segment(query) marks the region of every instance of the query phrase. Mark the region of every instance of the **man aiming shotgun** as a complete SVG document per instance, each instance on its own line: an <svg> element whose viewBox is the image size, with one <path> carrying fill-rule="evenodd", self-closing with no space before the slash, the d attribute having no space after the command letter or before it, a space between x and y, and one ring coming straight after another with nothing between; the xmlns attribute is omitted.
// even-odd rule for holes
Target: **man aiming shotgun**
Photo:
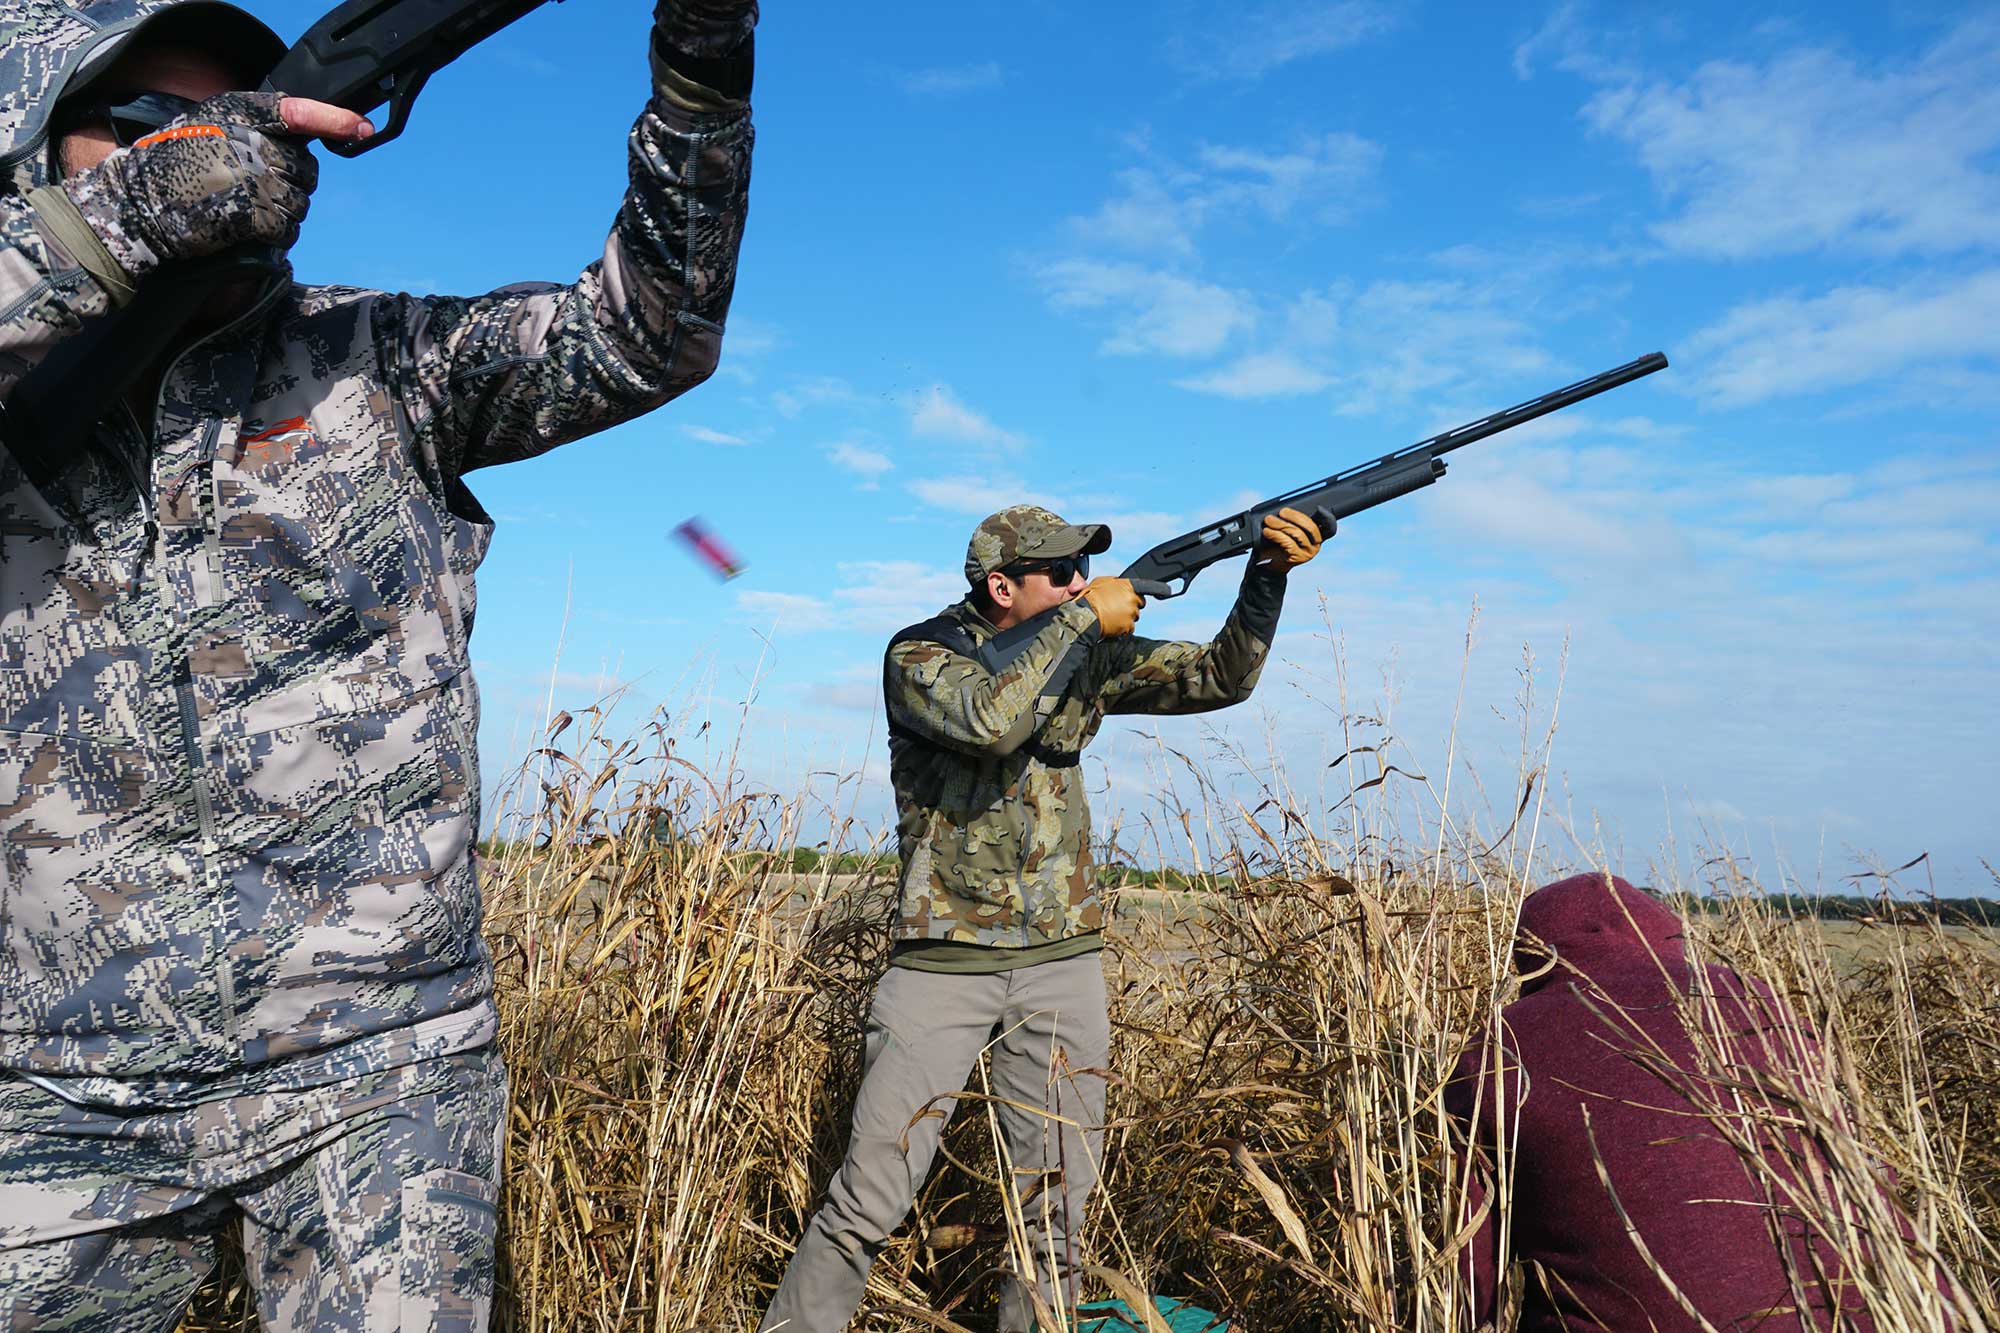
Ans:
<svg viewBox="0 0 2000 1333"><path fill-rule="evenodd" d="M1046 510L1023 504L990 515L974 532L966 553L967 598L891 639L883 669L902 872L898 944L869 1011L865 1068L847 1155L760 1325L764 1333L839 1333L859 1304L873 1260L907 1213L930 1167L955 1095L983 1048L992 1045L992 1074L1030 1254L1028 1282L1011 1276L1002 1291L999 1330L1021 1333L1078 1299L1076 1247L1101 1148L1109 1028L1101 963L1104 910L1091 860L1090 819L1079 757L1108 714L1196 714L1242 702L1255 686L1274 637L1289 571L1316 556L1323 536L1308 515L1289 509L1267 518L1236 603L1216 638L1204 644L1143 639L1133 633L1143 602L1128 579L1088 577L1089 558L1111 544L1105 525L1071 525ZM981 655L998 637L1030 624L1040 628L996 671Z"/></svg>
<svg viewBox="0 0 2000 1333"><path fill-rule="evenodd" d="M805 1230L759 1333L839 1333L859 1305L872 1264L920 1191L965 1078L983 1050L991 1050L991 1080L1024 1252L1014 1254L1001 1292L999 1333L1056 1327L1055 1311L1078 1302L1078 1237L1100 1165L1110 1031L1101 961L1105 915L1094 868L1080 757L1108 714L1194 714L1243 702L1255 687L1274 638L1290 571L1312 559L1341 520L1442 479L1445 453L1665 367L1657 352L1156 544L1117 577L1089 578L1089 561L1112 541L1103 525L1071 525L1039 506L1014 506L987 517L974 532L965 555L966 599L890 639L883 674L901 870L897 941L868 1013L864 1065L846 1158ZM1250 555L1234 608L1208 644L1146 640L1133 633L1145 596L1175 596L1212 563Z"/></svg>
<svg viewBox="0 0 2000 1333"><path fill-rule="evenodd" d="M659 0L649 40L652 91L628 138L630 182L605 248L573 283L515 286L469 300L299 286L285 263L316 181L307 138L365 145L383 77L403 78L382 135L397 128L427 70L535 5L474 0L397 0L336 10L336 29L385 37L362 51L354 97L262 85L341 54L337 44L298 62L260 21L216 0L10 0L0 15L0 789L0 1329L169 1330L216 1255L216 1230L239 1221L265 1330L476 1329L488 1320L506 1092L475 875L477 697L468 666L475 576L493 527L464 480L475 469L531 456L653 410L716 368L747 204L754 0ZM389 16L380 29L347 21L364 9Z"/></svg>

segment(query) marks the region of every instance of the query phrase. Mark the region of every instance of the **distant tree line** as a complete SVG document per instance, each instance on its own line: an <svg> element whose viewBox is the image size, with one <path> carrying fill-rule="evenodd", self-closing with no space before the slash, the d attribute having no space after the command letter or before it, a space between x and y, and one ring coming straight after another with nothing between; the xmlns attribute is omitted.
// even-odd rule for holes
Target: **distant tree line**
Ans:
<svg viewBox="0 0 2000 1333"><path fill-rule="evenodd" d="M2000 899L1976 897L1892 899L1854 895L1834 895L1766 894L1762 899L1776 914L1836 921L1924 924L1934 921L1944 924L2000 927ZM1701 894L1676 893L1664 897L1693 914L1714 914L1722 911L1726 899Z"/></svg>
<svg viewBox="0 0 2000 1333"><path fill-rule="evenodd" d="M1863 923L1942 924L2000 928L2000 897L1887 898L1882 896L1844 895L1763 894L1760 901L1777 915ZM818 848L796 847L786 850L733 853L730 859L741 869L753 863L775 863L777 868L800 874L813 873L895 875L899 867L893 851L828 853ZM1143 868L1111 859L1094 867L1101 888L1142 888L1159 891L1228 893L1242 887L1239 877L1213 872L1193 872L1170 866ZM1708 894L1677 892L1658 895L1695 916L1721 913L1727 899ZM480 843L481 855L495 861L510 851L508 842L489 838ZM671 831L657 827L649 832L655 839L671 840Z"/></svg>

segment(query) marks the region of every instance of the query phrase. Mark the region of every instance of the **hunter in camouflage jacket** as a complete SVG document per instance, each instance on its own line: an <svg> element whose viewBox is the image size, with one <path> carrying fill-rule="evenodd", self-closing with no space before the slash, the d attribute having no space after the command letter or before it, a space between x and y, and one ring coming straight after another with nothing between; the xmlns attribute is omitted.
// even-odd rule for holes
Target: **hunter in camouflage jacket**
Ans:
<svg viewBox="0 0 2000 1333"><path fill-rule="evenodd" d="M469 666L475 576L493 527L464 480L475 469L526 458L644 413L702 381L716 367L745 215L752 137L747 106L688 98L662 20L654 47L654 94L629 135L629 187L601 258L572 283L515 286L467 300L269 281L247 312L170 362L150 422L114 407L75 465L43 488L0 452L0 1070L95 1085L89 1095L113 1099L126 1081L208 1077L368 1038L427 1031L433 1055L490 1040L493 1020L475 871L477 698ZM92 51L174 0L10 0L0 18L0 395L115 297L27 196L47 181L51 106Z"/></svg>
<svg viewBox="0 0 2000 1333"><path fill-rule="evenodd" d="M1287 579L1280 570L1253 564L1222 630L1208 644L1100 636L1096 614L1082 598L1064 603L1022 654L995 675L971 653L997 632L969 599L895 637L885 659L885 691L902 872L899 939L947 940L1001 948L1040 946L1103 928L1103 911L1090 860L1090 814L1078 761L1107 714L1194 714L1238 704L1252 693L1274 637ZM1049 688L1073 646L1083 644L1085 657L1059 691Z"/></svg>

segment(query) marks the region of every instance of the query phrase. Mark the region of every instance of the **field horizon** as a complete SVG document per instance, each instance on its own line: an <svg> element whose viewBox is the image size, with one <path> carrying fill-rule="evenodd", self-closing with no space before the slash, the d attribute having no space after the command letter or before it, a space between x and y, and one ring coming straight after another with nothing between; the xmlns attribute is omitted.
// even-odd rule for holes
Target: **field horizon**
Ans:
<svg viewBox="0 0 2000 1333"><path fill-rule="evenodd" d="M486 845L487 922L513 1088L496 1329L750 1330L841 1153L860 1062L860 1019L891 944L880 832L852 823L801 856L799 831L823 812L682 761L670 726L608 736L592 713L557 726L531 771L530 833ZM1496 838L1437 820L1419 843L1390 840L1392 791L1368 782L1331 825L1288 801L1281 772L1230 774L1268 792L1260 803L1223 798L1226 781L1186 760L1202 803L1165 809L1149 837L1178 836L1193 868L1109 869L1114 909L1103 954L1115 1032L1104 1183L1085 1240L1095 1296L1176 1295L1221 1313L1250 1333L1362 1328L1471 1333L1452 1274L1463 1194L1438 1093L1459 1052L1513 995L1508 948L1521 898L1561 870L1618 867L1559 865L1536 840L1534 801ZM1834 1169L1802 1209L1847 1217L1877 1328L1989 1328L1996 1318L2000 1255L2000 935L1921 912L1822 924L1718 854L1700 885L1659 885L1702 957L1770 980L1827 1047L1826 1079L1796 1094L1823 1119ZM858 1329L988 1329L992 1286L1021 1243L993 1156L995 1135L976 1069L915 1213L878 1262ZM257 1327L239 1270L213 1280L183 1333L244 1333ZM1923 1247L1879 1243L1901 1218ZM1876 1182L1898 1181L1892 1215Z"/></svg>

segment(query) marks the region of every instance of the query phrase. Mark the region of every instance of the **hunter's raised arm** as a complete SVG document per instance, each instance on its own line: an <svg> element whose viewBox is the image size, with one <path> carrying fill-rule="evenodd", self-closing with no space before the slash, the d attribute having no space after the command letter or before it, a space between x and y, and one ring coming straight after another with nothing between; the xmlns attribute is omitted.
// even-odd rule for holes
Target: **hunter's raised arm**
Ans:
<svg viewBox="0 0 2000 1333"><path fill-rule="evenodd" d="M413 376L402 392L420 441L446 476L526 457L645 413L706 379L717 366L746 214L753 134L749 113L755 4L661 0L651 37L652 94L628 137L629 184L603 253L571 285L518 285L475 299L433 298L385 304L383 318L401 325L377 330Z"/></svg>

